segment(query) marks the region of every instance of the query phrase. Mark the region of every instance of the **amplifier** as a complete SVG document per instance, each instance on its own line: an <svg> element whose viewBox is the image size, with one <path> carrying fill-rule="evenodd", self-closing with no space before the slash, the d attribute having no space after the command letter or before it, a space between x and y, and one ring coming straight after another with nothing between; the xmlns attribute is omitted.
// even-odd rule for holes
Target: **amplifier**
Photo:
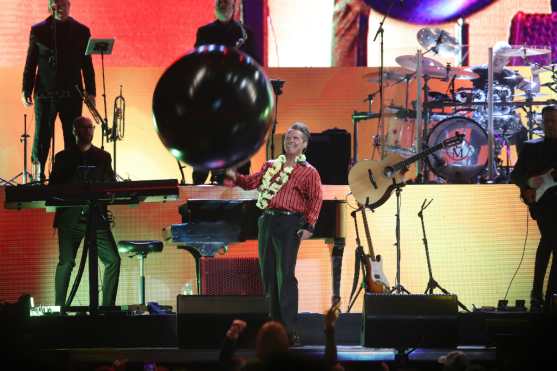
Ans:
<svg viewBox="0 0 557 371"><path fill-rule="evenodd" d="M200 261L201 289L202 295L247 295L258 296L263 295L263 288L262 284L258 258L254 257L240 257L222 258L202 257Z"/></svg>
<svg viewBox="0 0 557 371"><path fill-rule="evenodd" d="M332 128L319 133L311 133L311 135L306 152L307 161L317 169L321 178L322 184L335 185L343 185L348 184L348 173L351 157L351 135L345 129ZM274 138L275 144L275 149L273 155L273 159L283 153L284 134L275 134Z"/></svg>

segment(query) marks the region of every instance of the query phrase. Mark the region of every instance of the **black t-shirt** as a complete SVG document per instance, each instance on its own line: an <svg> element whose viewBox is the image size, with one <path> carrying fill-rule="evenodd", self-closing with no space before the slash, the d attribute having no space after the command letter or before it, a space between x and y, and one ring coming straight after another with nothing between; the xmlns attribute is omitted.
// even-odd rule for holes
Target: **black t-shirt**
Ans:
<svg viewBox="0 0 557 371"><path fill-rule="evenodd" d="M258 57L255 49L255 45L252 31L247 27L234 20L227 22L223 22L216 20L197 29L195 47L211 44L224 45L230 47L235 47L240 39L245 38L244 42L239 49L252 57L260 64L262 64ZM243 26L245 34L241 31Z"/></svg>

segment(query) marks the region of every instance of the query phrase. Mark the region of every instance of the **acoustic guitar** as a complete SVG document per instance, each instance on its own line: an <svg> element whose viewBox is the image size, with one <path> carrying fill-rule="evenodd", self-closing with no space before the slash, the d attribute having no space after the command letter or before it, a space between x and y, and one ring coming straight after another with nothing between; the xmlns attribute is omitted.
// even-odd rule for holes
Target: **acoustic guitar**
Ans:
<svg viewBox="0 0 557 371"><path fill-rule="evenodd" d="M356 163L351 169L348 176L348 181L351 192L359 204L372 208L377 208L387 201L393 191L397 186L405 183L405 174L409 172L411 164L443 148L448 148L463 143L464 135L457 132L455 136L446 139L442 142L419 153L406 159L398 154L391 154L379 161L369 160L363 160Z"/></svg>

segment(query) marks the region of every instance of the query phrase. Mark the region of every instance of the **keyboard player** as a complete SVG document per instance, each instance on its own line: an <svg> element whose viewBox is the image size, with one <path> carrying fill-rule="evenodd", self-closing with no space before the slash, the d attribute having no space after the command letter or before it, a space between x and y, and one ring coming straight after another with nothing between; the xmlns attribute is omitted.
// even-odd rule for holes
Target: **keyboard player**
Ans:
<svg viewBox="0 0 557 371"><path fill-rule="evenodd" d="M294 123L287 131L284 142L284 154L273 160L266 162L258 173L251 175L241 175L229 169L226 174L234 184L244 189L258 189L257 207L263 210L258 222L258 251L264 289L266 296L270 299L272 319L282 321L287 327L292 345L300 345L300 339L296 332L296 322L298 310L298 289L295 268L300 241L311 237L323 202L320 176L317 170L307 162L304 153L310 138L309 128L304 123Z"/></svg>
<svg viewBox="0 0 557 371"><path fill-rule="evenodd" d="M79 117L73 121L73 132L76 139L76 145L71 148L61 151L56 154L49 184L91 183L104 182L115 182L115 176L111 164L111 157L109 153L92 145L95 127L89 118ZM55 305L66 305L66 295L78 248L85 235L86 229L87 209L82 207L65 207L57 209L54 221L54 227L58 229L59 251L59 260L56 268L55 281ZM99 206L101 209L99 214L100 218L96 221L97 229L96 238L98 255L105 267L103 280L102 295L102 305L111 306L115 305L120 269L120 260L115 241L108 222L106 206Z"/></svg>

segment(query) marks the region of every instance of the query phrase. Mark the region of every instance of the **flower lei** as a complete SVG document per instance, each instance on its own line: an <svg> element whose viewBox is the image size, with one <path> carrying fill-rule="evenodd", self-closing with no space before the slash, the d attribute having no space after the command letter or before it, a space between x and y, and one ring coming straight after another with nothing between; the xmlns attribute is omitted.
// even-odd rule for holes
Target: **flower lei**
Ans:
<svg viewBox="0 0 557 371"><path fill-rule="evenodd" d="M268 168L263 176L262 181L258 189L258 198L256 204L257 208L263 209L267 208L270 201L288 180L293 170L292 166L284 167L287 158L283 155L280 155L273 163L273 165ZM306 158L304 154L301 154L296 157L295 161L296 163L305 162Z"/></svg>

